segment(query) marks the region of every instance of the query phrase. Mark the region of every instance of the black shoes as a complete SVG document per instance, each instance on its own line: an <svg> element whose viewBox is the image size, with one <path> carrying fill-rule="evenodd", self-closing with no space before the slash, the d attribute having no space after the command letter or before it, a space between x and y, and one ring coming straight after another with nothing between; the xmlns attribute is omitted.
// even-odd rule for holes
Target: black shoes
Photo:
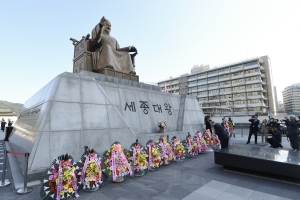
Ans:
<svg viewBox="0 0 300 200"><path fill-rule="evenodd" d="M251 143L249 142L245 143L247 144Z"/></svg>

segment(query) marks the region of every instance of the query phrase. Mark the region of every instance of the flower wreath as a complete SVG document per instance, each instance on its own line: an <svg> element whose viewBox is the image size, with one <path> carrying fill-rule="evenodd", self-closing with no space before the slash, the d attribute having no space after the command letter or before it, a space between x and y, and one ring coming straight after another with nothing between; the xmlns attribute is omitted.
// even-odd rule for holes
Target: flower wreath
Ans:
<svg viewBox="0 0 300 200"><path fill-rule="evenodd" d="M175 137L177 136L174 136L171 141L172 142L171 145L173 149L174 155L174 160L179 159L177 160L182 160L186 157L184 157L185 153L185 150L183 144Z"/></svg>
<svg viewBox="0 0 300 200"><path fill-rule="evenodd" d="M167 140L166 137L161 136L157 142L156 143L156 147L159 148L159 149L161 153L161 158L163 159L163 163L164 165L168 165L169 163L168 161L174 160L174 153L171 146Z"/></svg>
<svg viewBox="0 0 300 200"><path fill-rule="evenodd" d="M208 150L208 148L206 144L206 141L202 138L202 134L201 132L197 132L195 136L194 137L194 141L195 141L197 145L198 153L204 152L204 151Z"/></svg>
<svg viewBox="0 0 300 200"><path fill-rule="evenodd" d="M219 149L221 149L221 143L218 137L218 135L214 134L212 134L212 140L213 140L215 145L218 146Z"/></svg>
<svg viewBox="0 0 300 200"><path fill-rule="evenodd" d="M208 129L207 129L204 134L204 138L206 141L207 145L213 146L217 145L216 144L212 137L211 136L210 130Z"/></svg>
<svg viewBox="0 0 300 200"><path fill-rule="evenodd" d="M77 191L79 185L76 176L79 169L72 156L67 154L61 156L54 160L50 168L49 168L43 173L41 181L41 190L40 192L41 198L46 200L50 199L54 199L58 200L63 199L70 198L74 195L79 198Z"/></svg>
<svg viewBox="0 0 300 200"><path fill-rule="evenodd" d="M133 175L132 171L131 166L125 155L124 150L119 142L114 142L108 150L104 152L103 156L104 164L104 168L103 172L105 172L110 178L112 175L113 181L116 181L117 177L122 177L129 174L129 172L131 176Z"/></svg>
<svg viewBox="0 0 300 200"><path fill-rule="evenodd" d="M187 157L189 157L196 156L198 153L197 144L193 139L193 138L190 134L189 132L184 143L185 149L186 147L186 151Z"/></svg>
<svg viewBox="0 0 300 200"><path fill-rule="evenodd" d="M146 153L148 154L148 168L149 170L153 168L158 168L162 163L161 153L159 149L160 148L157 148L153 140L149 140L146 145L147 147Z"/></svg>
<svg viewBox="0 0 300 200"><path fill-rule="evenodd" d="M147 158L148 156L144 148L138 143L138 139L136 142L132 144L129 151L130 151L130 159L131 159L134 171L142 171L147 169L148 165Z"/></svg>
<svg viewBox="0 0 300 200"><path fill-rule="evenodd" d="M99 155L94 149L89 150L87 147L85 153L81 156L81 160L78 161L78 165L80 169L78 176L79 184L83 184L83 189L87 189L88 190L97 188L101 185L103 181L102 176L102 168L101 159Z"/></svg>

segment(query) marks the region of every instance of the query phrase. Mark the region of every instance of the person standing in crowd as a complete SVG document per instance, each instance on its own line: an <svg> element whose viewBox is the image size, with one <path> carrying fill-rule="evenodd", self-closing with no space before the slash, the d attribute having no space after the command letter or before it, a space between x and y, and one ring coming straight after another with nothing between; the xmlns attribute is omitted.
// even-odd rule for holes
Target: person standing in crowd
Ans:
<svg viewBox="0 0 300 200"><path fill-rule="evenodd" d="M261 128L260 130L262 141L263 144L264 142L267 143L269 128L267 122L267 121L268 120L264 119L261 124Z"/></svg>
<svg viewBox="0 0 300 200"><path fill-rule="evenodd" d="M298 130L298 123L296 121L296 117L293 115L291 115L289 120L287 116L285 116L285 122L287 127L288 137L289 137L292 148L292 150L290 151L299 152L299 145L297 139L298 139L298 135L296 131Z"/></svg>
<svg viewBox="0 0 300 200"><path fill-rule="evenodd" d="M2 118L1 126L1 130L4 132L5 127L7 123L6 122L4 118Z"/></svg>
<svg viewBox="0 0 300 200"><path fill-rule="evenodd" d="M232 134L234 138L235 136L235 131L234 133L235 124L233 120L229 117L228 119L230 128L230 133L232 137Z"/></svg>
<svg viewBox="0 0 300 200"><path fill-rule="evenodd" d="M257 118L259 117L256 115L254 115L250 120L249 118L249 122L251 122L250 127L250 129L247 143L245 144L249 144L251 139L252 134L256 135L255 136L255 144L257 144L257 132L259 131L259 127L258 126L260 122Z"/></svg>
<svg viewBox="0 0 300 200"><path fill-rule="evenodd" d="M11 127L12 126L12 122L9 118L8 120L8 127Z"/></svg>
<svg viewBox="0 0 300 200"><path fill-rule="evenodd" d="M211 122L210 116L205 116L205 121L206 129L205 130L209 129L212 134L211 124L210 122Z"/></svg>
<svg viewBox="0 0 300 200"><path fill-rule="evenodd" d="M279 147L282 148L284 147L281 145L281 133L278 129L279 124L273 124L273 126L271 128L272 138L268 138L266 139L269 144L272 145L269 147L277 148Z"/></svg>
<svg viewBox="0 0 300 200"><path fill-rule="evenodd" d="M218 137L221 143L221 148L227 148L228 146L229 135L228 134L225 130L220 124L216 123L213 121L211 121L211 125L214 130L216 135L218 135Z"/></svg>

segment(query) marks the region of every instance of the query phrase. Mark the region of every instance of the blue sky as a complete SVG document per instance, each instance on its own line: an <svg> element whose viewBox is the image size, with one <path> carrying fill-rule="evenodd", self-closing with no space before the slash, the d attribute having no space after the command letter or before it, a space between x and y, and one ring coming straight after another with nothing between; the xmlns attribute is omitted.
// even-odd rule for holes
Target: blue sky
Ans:
<svg viewBox="0 0 300 200"><path fill-rule="evenodd" d="M0 60L1 76L0 81L2 88L0 99L18 103L23 103L45 85L58 75L64 72L72 72L73 46L69 38L79 39L90 32L103 16L110 20L112 24L111 35L117 39L121 47L133 45L137 48L139 53L136 58L136 70L142 82L156 82L171 76L177 76L184 73L188 73L194 64L208 64L212 67L256 56L268 55L272 63L274 83L277 87L278 99L282 100L282 90L289 85L299 82L300 22L300 1L296 0L279 1L237 0L163 0L143 1L139 0L115 1L60 1L56 0L48 1L19 1L13 0L7 1L1 0L0 5Z"/></svg>

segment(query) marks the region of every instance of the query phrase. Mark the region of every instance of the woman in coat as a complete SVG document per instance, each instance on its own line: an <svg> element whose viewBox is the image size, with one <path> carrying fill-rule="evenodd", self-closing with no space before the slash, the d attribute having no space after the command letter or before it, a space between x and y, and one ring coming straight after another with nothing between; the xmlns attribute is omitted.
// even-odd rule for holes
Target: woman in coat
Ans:
<svg viewBox="0 0 300 200"><path fill-rule="evenodd" d="M268 124L266 119L264 119L261 124L261 129L260 131L262 139L262 143L265 143L263 142L267 143L269 129Z"/></svg>

